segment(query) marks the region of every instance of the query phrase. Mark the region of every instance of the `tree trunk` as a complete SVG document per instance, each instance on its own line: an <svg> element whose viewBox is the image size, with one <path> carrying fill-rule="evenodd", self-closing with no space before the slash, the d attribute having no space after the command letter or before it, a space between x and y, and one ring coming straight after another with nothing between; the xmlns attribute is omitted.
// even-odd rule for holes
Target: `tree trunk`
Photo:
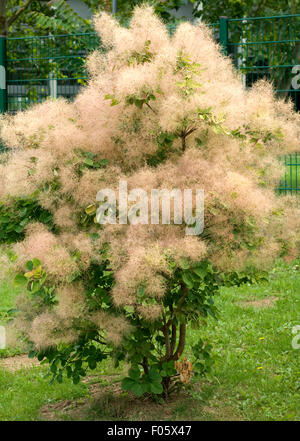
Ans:
<svg viewBox="0 0 300 441"><path fill-rule="evenodd" d="M6 0L0 0L0 35L6 35L7 31L6 13Z"/></svg>
<svg viewBox="0 0 300 441"><path fill-rule="evenodd" d="M291 14L295 14L295 9L296 11L295 4L295 0L291 0Z"/></svg>
<svg viewBox="0 0 300 441"><path fill-rule="evenodd" d="M7 35L8 28L24 13L30 5L31 4L33 0L28 0L20 7L18 9L13 16L11 16L8 20L6 17L6 0L0 0L0 35Z"/></svg>
<svg viewBox="0 0 300 441"><path fill-rule="evenodd" d="M176 351L172 358L172 359L176 361L179 359L183 352L185 347L186 335L186 323L181 323L180 326L180 332L178 346Z"/></svg>

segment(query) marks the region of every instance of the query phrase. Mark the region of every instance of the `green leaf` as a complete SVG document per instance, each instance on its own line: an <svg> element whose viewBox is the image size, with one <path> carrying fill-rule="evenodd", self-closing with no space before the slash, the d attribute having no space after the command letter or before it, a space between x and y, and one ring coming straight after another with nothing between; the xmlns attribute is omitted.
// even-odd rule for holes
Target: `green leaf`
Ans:
<svg viewBox="0 0 300 441"><path fill-rule="evenodd" d="M136 382L132 379L128 377L125 377L122 381L122 386L123 390L127 391L132 389L132 387L135 383Z"/></svg>
<svg viewBox="0 0 300 441"><path fill-rule="evenodd" d="M184 259L181 259L180 262L180 266L182 269L186 269L186 270L190 268L190 264L188 260Z"/></svg>
<svg viewBox="0 0 300 441"><path fill-rule="evenodd" d="M89 215L89 216L94 214L96 212L97 208L95 204L93 204L89 205L89 206L85 208L85 213Z"/></svg>
<svg viewBox="0 0 300 441"><path fill-rule="evenodd" d="M34 267L34 265L32 261L27 261L26 263L26 267L28 271L32 271Z"/></svg>
<svg viewBox="0 0 300 441"><path fill-rule="evenodd" d="M148 374L149 378L154 382L160 382L161 380L161 376L158 371L155 367L151 367Z"/></svg>
<svg viewBox="0 0 300 441"><path fill-rule="evenodd" d="M202 266L203 267L199 267L193 268L193 272L198 276L202 278L204 278L206 276L207 272L207 268L206 268Z"/></svg>
<svg viewBox="0 0 300 441"><path fill-rule="evenodd" d="M104 167L106 167L108 164L108 160L107 159L103 159L99 161L99 164Z"/></svg>
<svg viewBox="0 0 300 441"><path fill-rule="evenodd" d="M40 260L39 260L35 258L32 259L33 264L35 267L39 267L41 264Z"/></svg>
<svg viewBox="0 0 300 441"><path fill-rule="evenodd" d="M15 227L15 232L17 233L21 233L23 231L24 227L22 226L19 226Z"/></svg>
<svg viewBox="0 0 300 441"><path fill-rule="evenodd" d="M63 381L62 373L60 372L57 377L57 380L60 385Z"/></svg>
<svg viewBox="0 0 300 441"><path fill-rule="evenodd" d="M96 368L97 364L96 360L94 358L90 357L89 357L87 361L88 363L89 368L93 370L94 369Z"/></svg>
<svg viewBox="0 0 300 441"><path fill-rule="evenodd" d="M142 396L145 391L146 391L142 384L138 383L134 383L132 386L131 390L135 395L139 397L140 396Z"/></svg>
<svg viewBox="0 0 300 441"><path fill-rule="evenodd" d="M186 285L189 289L192 289L194 285L194 282L192 277L190 273L188 272L184 272L182 276L182 279Z"/></svg>
<svg viewBox="0 0 300 441"><path fill-rule="evenodd" d="M85 158L83 162L85 164L91 166L93 166L94 162L92 159L86 158Z"/></svg>
<svg viewBox="0 0 300 441"><path fill-rule="evenodd" d="M145 101L146 100L141 99L140 101L140 99L136 99L135 101L135 105L139 108L141 109Z"/></svg>
<svg viewBox="0 0 300 441"><path fill-rule="evenodd" d="M68 365L67 367L66 365L67 377L70 378L71 378L73 372L71 367Z"/></svg>
<svg viewBox="0 0 300 441"><path fill-rule="evenodd" d="M14 285L15 287L19 287L24 286L27 282L27 281L26 277L22 274L17 274L14 279Z"/></svg>
<svg viewBox="0 0 300 441"><path fill-rule="evenodd" d="M29 352L28 357L28 358L32 359L32 358L36 357L37 353L37 352L33 350Z"/></svg>
<svg viewBox="0 0 300 441"><path fill-rule="evenodd" d="M119 104L120 101L115 98L112 98L111 102L111 106L115 106L115 105Z"/></svg>
<svg viewBox="0 0 300 441"><path fill-rule="evenodd" d="M150 385L150 389L152 393L157 394L162 394L163 390L162 384L160 383L151 383Z"/></svg>
<svg viewBox="0 0 300 441"><path fill-rule="evenodd" d="M79 383L80 379L79 375L74 375L73 378L73 384L75 384L75 385Z"/></svg>
<svg viewBox="0 0 300 441"><path fill-rule="evenodd" d="M128 373L129 377L134 380L138 380L140 377L140 369L136 366L135 366L131 368Z"/></svg>
<svg viewBox="0 0 300 441"><path fill-rule="evenodd" d="M50 368L50 371L55 374L57 372L57 368L56 364L52 364Z"/></svg>

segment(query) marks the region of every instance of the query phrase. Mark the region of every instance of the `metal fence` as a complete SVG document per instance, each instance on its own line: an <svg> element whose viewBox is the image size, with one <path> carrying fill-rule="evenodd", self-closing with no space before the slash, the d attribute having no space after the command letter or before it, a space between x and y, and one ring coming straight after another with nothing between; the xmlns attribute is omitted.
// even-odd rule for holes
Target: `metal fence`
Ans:
<svg viewBox="0 0 300 441"><path fill-rule="evenodd" d="M84 62L89 52L100 46L100 41L95 33L83 34L62 35L34 37L6 38L6 52L3 56L5 44L0 45L0 64L5 65L7 74L6 85L6 98L2 103L0 95L0 111L14 112L24 109L32 103L41 101L48 97L60 97L73 98L78 92L81 85L85 83L87 77L84 67ZM225 53L231 56L234 64L242 73L242 77L246 87L250 87L257 79L266 78L272 81L278 94L284 97L288 96L292 98L297 109L300 110L300 14L283 16L234 19L221 17L219 23L210 24L215 38L222 46ZM170 32L174 32L174 27L169 27Z"/></svg>
<svg viewBox="0 0 300 441"><path fill-rule="evenodd" d="M286 169L284 179L281 180L279 186L277 190L279 194L297 194L300 190L300 153L296 152L297 153L287 155L286 154L284 158L285 168Z"/></svg>
<svg viewBox="0 0 300 441"><path fill-rule="evenodd" d="M276 90L278 95L284 98L290 97L294 102L296 109L300 110L300 14L293 15L236 19L225 19L228 37L226 51L232 58L237 69L242 72L244 83L246 87L251 87L253 83L259 79L264 78L272 81Z"/></svg>
<svg viewBox="0 0 300 441"><path fill-rule="evenodd" d="M80 88L88 80L84 65L86 57L91 51L100 46L100 40L95 33L83 34L61 35L36 37L0 38L0 112L8 111L13 113L19 110L23 110L33 103L40 102L49 97L64 97L71 99L76 96ZM241 71L244 84L246 88L251 87L256 80L266 78L272 81L275 89L280 96L285 98L290 97L294 102L296 109L300 111L300 14L269 17L256 17L236 19L221 17L218 23L210 24L215 38L222 46L223 52L231 57L236 68ZM286 177L280 184L278 191L285 194L289 192L300 192L299 155L295 154L285 157L286 171ZM6 68L6 82L2 79ZM169 27L170 33L174 32L174 27Z"/></svg>
<svg viewBox="0 0 300 441"><path fill-rule="evenodd" d="M7 110L11 113L26 109L30 104L42 101L48 97L56 98L61 96L70 99L77 95L80 87L85 83L87 76L84 65L87 54L100 45L100 40L98 36L92 32L88 34L80 34L16 38L7 38L6 47L7 93Z"/></svg>

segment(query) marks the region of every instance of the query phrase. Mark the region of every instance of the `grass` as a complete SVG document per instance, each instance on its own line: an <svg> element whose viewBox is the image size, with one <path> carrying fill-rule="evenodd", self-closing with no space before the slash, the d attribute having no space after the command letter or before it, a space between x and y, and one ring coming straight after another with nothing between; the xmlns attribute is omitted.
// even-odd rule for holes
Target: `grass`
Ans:
<svg viewBox="0 0 300 441"><path fill-rule="evenodd" d="M14 311L15 301L16 297L20 294L20 289L15 288L12 281L7 279L1 280L0 289L0 326L5 326L9 320L11 320ZM4 357L12 356L18 354L20 354L20 350L17 348L10 348L5 350L0 350L0 359Z"/></svg>
<svg viewBox="0 0 300 441"><path fill-rule="evenodd" d="M274 269L267 284L258 286L244 286L239 288L223 289L217 301L218 307L222 313L220 319L215 327L211 325L205 333L208 341L213 341L215 360L213 375L218 385L213 387L214 391L210 400L210 406L217 408L225 403L237 413L247 420L300 420L300 351L292 348L292 327L300 323L300 275L299 266L282 264ZM245 307L242 303L256 299L261 300L274 297L278 298L273 307L261 308L249 305ZM190 337L191 342L196 341L197 336L194 331Z"/></svg>
<svg viewBox="0 0 300 441"><path fill-rule="evenodd" d="M161 404L136 399L121 391L118 383L119 375L111 376L112 370L108 364L99 367L88 382L75 386L67 381L60 385L56 384L51 387L44 378L46 367L40 366L29 369L23 369L13 373L0 368L0 420L36 420L43 417L39 414L40 408L50 406L63 400L69 400L81 410L68 409L56 410L55 417L62 419L133 420L151 419L156 420L288 420L300 420L300 365L299 361L300 351L292 348L292 327L300 324L300 267L297 263L289 264L279 262L270 275L270 281L262 285L222 288L215 301L221 314L218 322L211 320L207 328L201 330L201 336L213 344L214 365L210 377L200 382L194 382L189 389L178 397L171 398L169 402ZM5 283L0 290L0 311L11 308L16 294L9 283ZM188 345L196 343L199 331L190 331L188 337ZM77 404L81 401L86 404L81 407Z"/></svg>
<svg viewBox="0 0 300 441"><path fill-rule="evenodd" d="M0 420L36 420L41 406L47 403L49 404L61 400L70 400L87 395L88 391L87 386L82 384L75 386L69 381L51 386L44 376L47 368L35 367L30 369L22 369L15 373L6 371L0 369L0 389L1 393L0 404Z"/></svg>

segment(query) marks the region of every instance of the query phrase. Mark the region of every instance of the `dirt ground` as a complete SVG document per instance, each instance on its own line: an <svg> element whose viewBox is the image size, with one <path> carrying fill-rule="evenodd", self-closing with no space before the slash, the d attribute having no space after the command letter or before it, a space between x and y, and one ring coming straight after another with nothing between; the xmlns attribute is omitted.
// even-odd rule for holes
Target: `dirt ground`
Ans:
<svg viewBox="0 0 300 441"><path fill-rule="evenodd" d="M268 308L270 308L274 306L276 301L278 300L278 297L274 296L269 297L264 299L261 299L250 301L239 302L239 306L244 307L252 307L252 306L259 309Z"/></svg>
<svg viewBox="0 0 300 441"><path fill-rule="evenodd" d="M136 397L132 394L123 391L120 382L114 382L114 379L107 377L108 385L103 387L103 383L93 383L93 378L87 378L84 382L89 383L89 397L78 399L73 401L67 400L56 403L44 405L41 409L39 415L39 419L48 421L67 420L133 420L142 421L153 420L158 421L176 419L176 411L180 408L185 407L187 414L180 419L191 420L242 420L241 416L235 414L232 409L224 406L216 407L204 406L202 409L197 402L193 403L186 390L172 396L166 402L155 402L148 398L141 399ZM192 414L187 410L199 408L199 414Z"/></svg>
<svg viewBox="0 0 300 441"><path fill-rule="evenodd" d="M28 354L21 354L23 355L18 355L11 357L0 359L0 367L1 367L8 370L12 372L15 372L23 368L31 368L40 364L37 360L38 359L32 359L28 358Z"/></svg>

